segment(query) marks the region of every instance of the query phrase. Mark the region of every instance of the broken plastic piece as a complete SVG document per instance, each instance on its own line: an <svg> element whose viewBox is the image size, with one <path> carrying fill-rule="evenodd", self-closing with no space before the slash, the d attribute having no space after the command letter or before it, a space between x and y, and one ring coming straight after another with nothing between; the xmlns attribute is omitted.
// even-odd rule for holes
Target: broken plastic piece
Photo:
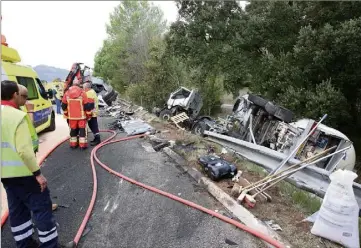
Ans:
<svg viewBox="0 0 361 248"><path fill-rule="evenodd" d="M200 157L198 160L198 162L203 168L207 173L209 177L213 180L218 180L223 177L228 177L232 176L233 177L237 172L237 168L236 166L217 156L211 155L207 155Z"/></svg>
<svg viewBox="0 0 361 248"><path fill-rule="evenodd" d="M238 245L238 244L226 238L225 241L226 244L231 245Z"/></svg>
<svg viewBox="0 0 361 248"><path fill-rule="evenodd" d="M275 224L273 220L268 220L270 221L265 221L266 224L274 230L276 231L280 230L278 231L282 231L282 228L277 224Z"/></svg>

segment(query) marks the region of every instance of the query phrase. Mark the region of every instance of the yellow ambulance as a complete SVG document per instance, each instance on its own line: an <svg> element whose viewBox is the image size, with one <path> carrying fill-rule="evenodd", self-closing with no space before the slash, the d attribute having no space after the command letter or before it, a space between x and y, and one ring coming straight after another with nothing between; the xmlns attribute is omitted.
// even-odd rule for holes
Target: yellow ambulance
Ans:
<svg viewBox="0 0 361 248"><path fill-rule="evenodd" d="M32 120L37 133L44 131L54 131L56 127L55 120L55 113L52 104L50 100L53 96L51 91L46 91L42 83L37 74L32 67L19 64L22 61L17 51L7 45L5 36L1 35L1 80L9 80L14 81L26 87L28 91L28 100L27 111Z"/></svg>

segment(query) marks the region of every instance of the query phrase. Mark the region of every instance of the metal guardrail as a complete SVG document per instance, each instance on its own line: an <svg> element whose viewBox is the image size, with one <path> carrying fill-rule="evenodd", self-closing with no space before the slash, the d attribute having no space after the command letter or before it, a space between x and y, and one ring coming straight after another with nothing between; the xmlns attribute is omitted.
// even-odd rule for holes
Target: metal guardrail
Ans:
<svg viewBox="0 0 361 248"><path fill-rule="evenodd" d="M223 146L235 152L246 159L259 165L266 169L269 172L275 169L287 155L262 146L241 140L228 136L209 131L205 131L208 140ZM285 180L299 188L312 193L322 198L323 198L330 183L329 175L332 173L314 166L309 166L291 176ZM353 187L357 202L361 207L361 185L357 183L353 183ZM285 165L283 169L285 169L291 165L300 161L296 159L290 159L288 164Z"/></svg>

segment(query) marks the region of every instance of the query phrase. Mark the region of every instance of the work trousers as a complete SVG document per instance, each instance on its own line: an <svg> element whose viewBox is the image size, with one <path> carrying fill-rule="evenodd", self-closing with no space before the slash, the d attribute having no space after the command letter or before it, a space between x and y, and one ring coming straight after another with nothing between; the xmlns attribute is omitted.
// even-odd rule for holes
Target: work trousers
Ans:
<svg viewBox="0 0 361 248"><path fill-rule="evenodd" d="M61 114L61 100L56 98L55 99L56 106L57 112L57 114Z"/></svg>
<svg viewBox="0 0 361 248"><path fill-rule="evenodd" d="M20 178L14 183L4 183L4 187L6 191L8 203L10 224L12 233L15 240L17 248L28 248L33 241L32 235L34 230L31 214L32 211L36 229L37 228L39 239L41 244L39 248L58 248L58 236L55 219L52 212L52 203L49 191L47 187L44 192L40 192L40 186L34 177L28 177Z"/></svg>
<svg viewBox="0 0 361 248"><path fill-rule="evenodd" d="M84 148L88 146L87 141L86 128L87 120L83 119L85 120L69 120L70 134L70 146L72 147L76 147L79 145L80 149L81 148ZM78 135L79 136L79 142L78 140Z"/></svg>
<svg viewBox="0 0 361 248"><path fill-rule="evenodd" d="M88 125L94 136L99 135L99 129L97 119L97 117L93 117L88 121Z"/></svg>

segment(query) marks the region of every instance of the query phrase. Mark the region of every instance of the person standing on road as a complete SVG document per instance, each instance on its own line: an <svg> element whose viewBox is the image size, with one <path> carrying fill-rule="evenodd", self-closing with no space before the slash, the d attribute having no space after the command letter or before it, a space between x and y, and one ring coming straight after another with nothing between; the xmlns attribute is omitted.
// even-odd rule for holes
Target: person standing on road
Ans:
<svg viewBox="0 0 361 248"><path fill-rule="evenodd" d="M56 102L56 108L57 114L61 115L62 114L61 111L61 103L60 92L59 92L60 90L58 85L54 86L57 88L55 89L53 89L55 104Z"/></svg>
<svg viewBox="0 0 361 248"><path fill-rule="evenodd" d="M86 129L87 121L92 117L92 111L94 107L94 103L88 99L86 94L82 88L80 88L79 81L76 79L74 79L73 84L66 92L63 97L62 102L62 107L65 117L69 120L70 132L70 147L75 148L80 147L80 149L86 149L88 145L87 140ZM78 139L78 134L79 136L79 142Z"/></svg>
<svg viewBox="0 0 361 248"><path fill-rule="evenodd" d="M26 114L25 118L29 129L32 141L34 153L36 154L38 152L39 144L39 139L35 128L29 115L30 114ZM19 109L25 112L28 110L26 105L27 103L28 95L28 91L26 87L20 84L18 84L19 92L19 97L17 103L17 104L19 107ZM52 209L53 211L57 209L58 205L56 204L52 204ZM24 107L25 105L26 109Z"/></svg>
<svg viewBox="0 0 361 248"><path fill-rule="evenodd" d="M101 143L98 124L97 120L98 110L99 110L98 103L98 98L96 93L91 87L91 83L89 82L87 82L83 84L83 88L87 95L88 99L91 99L94 103L94 108L92 112L92 116L88 122L89 127L91 130L94 136L94 140L89 143L93 146L95 146Z"/></svg>
<svg viewBox="0 0 361 248"><path fill-rule="evenodd" d="M26 119L26 113L20 110L18 104L20 95L18 86L16 82L6 80L1 82L1 168L1 179L7 194L10 224L12 233L18 248L25 248L38 247L37 242L32 238L33 230L33 226L31 212L32 212L38 232L39 239L41 243L40 248L58 248L58 234L55 219L52 213L52 204L46 178L42 174L33 151L33 147L28 125Z"/></svg>

